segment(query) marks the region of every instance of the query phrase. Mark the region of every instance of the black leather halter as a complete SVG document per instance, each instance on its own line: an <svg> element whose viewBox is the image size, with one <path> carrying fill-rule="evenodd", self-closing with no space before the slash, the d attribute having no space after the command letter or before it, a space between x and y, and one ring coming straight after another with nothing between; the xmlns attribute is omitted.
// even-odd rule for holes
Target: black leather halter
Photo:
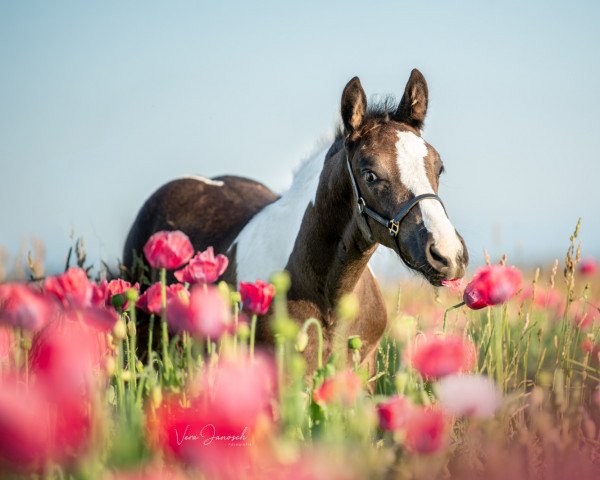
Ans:
<svg viewBox="0 0 600 480"><path fill-rule="evenodd" d="M426 199L433 199L438 200L446 212L443 202L436 194L430 193L421 194L410 199L402 204L398 213L394 218L388 219L382 216L366 205L366 203L360 192L353 172L348 154L346 153L346 162L352 185L353 191L359 214L368 216L388 229L391 236L395 238L396 242L399 234L400 226L401 222L418 203Z"/></svg>

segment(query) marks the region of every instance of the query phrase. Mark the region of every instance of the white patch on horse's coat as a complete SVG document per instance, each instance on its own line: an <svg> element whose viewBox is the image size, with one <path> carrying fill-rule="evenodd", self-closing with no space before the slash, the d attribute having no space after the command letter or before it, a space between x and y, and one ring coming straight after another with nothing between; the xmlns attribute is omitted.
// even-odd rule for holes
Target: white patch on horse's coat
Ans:
<svg viewBox="0 0 600 480"><path fill-rule="evenodd" d="M199 181L208 185L219 187L223 187L224 183L223 181L213 180L201 176L195 175L187 175L182 178L184 178L191 179Z"/></svg>
<svg viewBox="0 0 600 480"><path fill-rule="evenodd" d="M396 145L398 165L402 182L414 196L429 193L435 193L427 176L425 168L425 158L427 154L427 147L423 139L411 132L405 131L399 131ZM424 225L432 235L437 250L446 257L454 261L462 251L462 246L455 229L449 220L441 204L436 199L426 199L419 202L418 206L421 210Z"/></svg>
<svg viewBox="0 0 600 480"><path fill-rule="evenodd" d="M311 157L304 163L295 175L291 188L276 201L266 207L253 217L238 235L231 246L236 245L237 281L252 282L258 279L267 281L273 272L280 271L284 269L292 252L307 207L310 203L314 204L320 176L328 148Z"/></svg>

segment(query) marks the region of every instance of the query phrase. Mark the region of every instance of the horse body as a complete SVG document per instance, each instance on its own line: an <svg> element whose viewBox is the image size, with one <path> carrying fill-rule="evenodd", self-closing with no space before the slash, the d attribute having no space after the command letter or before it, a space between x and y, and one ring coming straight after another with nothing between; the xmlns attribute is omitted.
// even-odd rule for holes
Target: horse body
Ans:
<svg viewBox="0 0 600 480"><path fill-rule="evenodd" d="M374 366L373 355L386 326L387 316L383 298L368 263L379 244L393 249L408 266L424 275L434 285L463 275L469 258L464 243L450 222L437 193L443 166L438 153L421 138L420 132L427 107L427 86L420 72L413 70L398 109L367 108L366 97L358 79L352 79L344 90L341 107L343 126L328 149L317 153L299 169L289 190L280 197L261 184L241 177L219 177L211 180L195 177L170 182L154 193L141 209L127 238L123 264L133 266L133 251L141 252L149 236L159 230L181 230L189 236L196 251L213 246L216 252L226 254L230 261L223 278L234 286L241 281L267 280L274 271L287 270L292 278L287 302L290 316L300 322L312 317L317 318L323 326L325 356L330 355L338 339L344 342L348 335L359 335L363 342L360 358ZM336 306L343 295L352 292L359 298L359 311L352 324L340 326L336 315ZM305 354L310 371L316 366L316 336L313 330ZM268 321L262 321L257 328L258 341L273 342ZM392 229L384 220L396 218L398 212L405 212ZM365 216L366 205L375 215Z"/></svg>

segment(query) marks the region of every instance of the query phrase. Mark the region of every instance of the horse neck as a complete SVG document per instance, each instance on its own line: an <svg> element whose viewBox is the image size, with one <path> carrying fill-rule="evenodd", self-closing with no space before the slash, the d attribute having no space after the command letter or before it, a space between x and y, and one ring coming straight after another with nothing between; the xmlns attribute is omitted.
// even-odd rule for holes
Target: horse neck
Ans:
<svg viewBox="0 0 600 480"><path fill-rule="evenodd" d="M291 255L287 267L292 277L292 289L289 296L290 300L301 299L313 301L322 311L327 312L334 308L342 295L353 291L377 245L368 242L359 229L354 213L355 205L349 177L346 167L345 151L342 141L338 140L332 146L328 152L320 178L314 203L307 208Z"/></svg>

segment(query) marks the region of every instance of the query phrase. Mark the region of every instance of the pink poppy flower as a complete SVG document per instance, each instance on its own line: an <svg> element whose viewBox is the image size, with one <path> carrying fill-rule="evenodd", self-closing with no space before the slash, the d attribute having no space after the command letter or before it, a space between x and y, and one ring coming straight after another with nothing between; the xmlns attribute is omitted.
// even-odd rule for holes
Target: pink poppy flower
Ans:
<svg viewBox="0 0 600 480"><path fill-rule="evenodd" d="M346 405L352 405L356 400L362 390L362 383L359 377L351 370L348 370L338 373L331 377L326 379L320 387L313 391L313 402L324 405L336 402Z"/></svg>
<svg viewBox="0 0 600 480"><path fill-rule="evenodd" d="M102 372L102 365L109 352L106 334L114 325L116 318L106 309L90 308L65 312L49 323L33 337L30 358L30 368L33 375L37 377L38 382L46 385L55 392L60 392L67 396L79 396L87 393L93 385L97 378L94 374Z"/></svg>
<svg viewBox="0 0 600 480"><path fill-rule="evenodd" d="M71 267L64 274L46 278L43 284L43 288L44 292L52 295L62 303L65 307L70 305L75 306L90 306L94 289L93 285L88 278L86 273L83 269L76 267Z"/></svg>
<svg viewBox="0 0 600 480"><path fill-rule="evenodd" d="M413 408L406 422L404 443L406 447L410 452L422 454L428 454L437 453L445 447L448 441L448 420L440 409L435 407L430 407L418 406Z"/></svg>
<svg viewBox="0 0 600 480"><path fill-rule="evenodd" d="M245 308L252 313L258 315L265 315L268 311L274 295L274 286L261 280L258 280L254 283L240 282L239 290L242 298L242 302Z"/></svg>
<svg viewBox="0 0 600 480"><path fill-rule="evenodd" d="M582 340L581 345L581 350L585 353L589 353L592 359L598 358L600 354L600 346L595 342L587 337Z"/></svg>
<svg viewBox="0 0 600 480"><path fill-rule="evenodd" d="M206 289L202 286L198 285L191 288L189 298L174 296L167 304L167 320L170 326L181 332L185 331L196 337L218 339L233 326L231 310L227 302L216 287L211 286Z"/></svg>
<svg viewBox="0 0 600 480"><path fill-rule="evenodd" d="M0 325L0 363L8 361L10 364L10 360L13 354L15 338L14 338L12 329Z"/></svg>
<svg viewBox="0 0 600 480"><path fill-rule="evenodd" d="M598 262L592 258L582 259L579 264L578 268L581 275L588 276L592 276L596 274L599 268Z"/></svg>
<svg viewBox="0 0 600 480"><path fill-rule="evenodd" d="M24 472L34 471L42 467L51 457L51 446L52 438L50 426L47 420L47 407L43 393L33 385L26 389L13 378L3 378L0 382L0 471L9 470Z"/></svg>
<svg viewBox="0 0 600 480"><path fill-rule="evenodd" d="M136 305L139 308L150 314L161 315L162 313L162 308L161 285L159 281L150 286L139 298ZM189 293L182 284L171 284L166 287L166 299L168 304L171 299L175 297L179 297L183 299L189 299Z"/></svg>
<svg viewBox="0 0 600 480"><path fill-rule="evenodd" d="M230 478L241 478L233 473L241 469L247 469L250 462L261 456L256 454L260 446L260 430L271 422L271 404L276 395L275 369L271 359L260 355L252 361L248 358L243 358L221 361L215 368L206 370L198 381L199 395L190 399L190 407L181 407L180 397L167 398L156 411L156 415L148 425L149 440L154 447L187 464L200 467L206 472L219 473L219 478L227 472L233 471Z"/></svg>
<svg viewBox="0 0 600 480"><path fill-rule="evenodd" d="M513 297L519 289L521 284L522 278L520 271L514 267L508 267L501 265L492 265L481 268L477 271L472 280L466 287L463 297L465 304L470 308L474 310L503 303Z"/></svg>
<svg viewBox="0 0 600 480"><path fill-rule="evenodd" d="M190 284L199 283L207 284L216 282L226 269L228 265L228 259L225 255L219 254L215 257L213 247L209 247L203 252L198 252L189 262L184 268L175 272L175 278L182 283L186 282Z"/></svg>
<svg viewBox="0 0 600 480"><path fill-rule="evenodd" d="M562 314L565 306L565 300L564 295L554 288L545 289L538 287L536 290L534 302L534 306L546 310L551 310L554 315ZM520 296L521 300L526 301L532 299L533 295L533 291L531 287L524 289Z"/></svg>
<svg viewBox="0 0 600 480"><path fill-rule="evenodd" d="M112 298L116 295L122 295L125 297L127 291L133 288L139 292L139 282L132 286L130 282L124 280L120 279L115 279L108 282L106 289L106 296L105 298L107 305L112 305ZM126 310L128 307L128 301L124 298L124 303L121 310Z"/></svg>
<svg viewBox="0 0 600 480"><path fill-rule="evenodd" d="M447 411L454 415L461 416L468 416L482 419L492 417L499 406L501 401L501 394L495 383L487 377L480 375L450 375L441 379L436 385L436 393L442 407Z"/></svg>
<svg viewBox="0 0 600 480"><path fill-rule="evenodd" d="M378 404L376 408L378 414L380 427L382 430L393 431L398 431L404 429L408 417L411 413L413 406L408 398L400 395L396 395L383 402Z"/></svg>
<svg viewBox="0 0 600 480"><path fill-rule="evenodd" d="M597 307L590 303L582 301L577 301L572 303L569 309L569 313L575 326L581 329L587 329L591 327L596 323L600 321L600 311Z"/></svg>
<svg viewBox="0 0 600 480"><path fill-rule="evenodd" d="M36 331L43 327L50 319L54 312L54 305L42 295L25 284L13 283L0 285L0 324L4 324L12 327L23 328L30 331Z"/></svg>
<svg viewBox="0 0 600 480"><path fill-rule="evenodd" d="M31 472L38 471L51 461L64 462L75 459L88 443L90 430L90 417L86 402L68 397L60 397L55 390L32 382L25 388L24 384L11 377L4 377L0 382L0 471Z"/></svg>
<svg viewBox="0 0 600 480"><path fill-rule="evenodd" d="M407 353L407 362L420 373L422 377L428 380L435 380L450 374L471 370L476 365L476 349L472 342L465 340L461 337L454 335L441 336L417 337L412 348Z"/></svg>
<svg viewBox="0 0 600 480"><path fill-rule="evenodd" d="M178 230L176 231L161 231L154 234L150 237L144 247L144 253L150 265L156 269L162 269L173 270L183 265L189 261L195 251L187 235Z"/></svg>

